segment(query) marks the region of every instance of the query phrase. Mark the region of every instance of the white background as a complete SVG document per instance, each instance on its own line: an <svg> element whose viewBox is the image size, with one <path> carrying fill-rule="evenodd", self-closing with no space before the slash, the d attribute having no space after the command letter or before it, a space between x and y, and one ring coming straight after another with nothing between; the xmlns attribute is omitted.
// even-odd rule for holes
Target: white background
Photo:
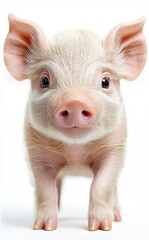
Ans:
<svg viewBox="0 0 149 240"><path fill-rule="evenodd" d="M127 111L128 127L128 145L125 166L119 182L119 191L123 216L123 223L114 223L112 232L87 232L87 215L89 195L90 180L83 178L66 178L62 196L62 206L59 219L59 226L57 230L53 232L35 231L31 229L33 221L34 207L33 188L30 179L30 174L25 161L25 151L23 139L23 121L26 101L29 94L29 81L19 82L12 79L5 67L3 61L3 46L4 40L8 31L8 22L7 17L10 12L20 18L30 20L40 25L48 36L52 35L56 32L64 29L83 28L94 31L103 37L110 31L112 27L120 23L132 21L144 15L146 18L144 32L148 45L149 41L149 12L148 1L141 0L129 1L112 0L96 1L92 0L88 1L41 0L1 0L0 13L0 119L0 153L1 183L0 187L1 191L1 207L2 211L1 224L1 231L2 239L18 240L41 239L63 239L67 240L80 239L116 239L121 240L138 239L145 240L149 239L149 133L149 63L148 59L145 67L139 78L133 82L122 81L122 92Z"/></svg>

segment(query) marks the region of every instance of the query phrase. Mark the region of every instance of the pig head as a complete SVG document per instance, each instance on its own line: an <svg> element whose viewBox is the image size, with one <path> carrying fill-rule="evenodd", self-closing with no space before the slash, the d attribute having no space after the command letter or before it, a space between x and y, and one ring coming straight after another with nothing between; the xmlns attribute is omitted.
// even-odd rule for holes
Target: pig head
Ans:
<svg viewBox="0 0 149 240"><path fill-rule="evenodd" d="M10 28L4 46L4 58L6 66L11 75L17 80L31 79L31 93L27 105L25 121L25 139L28 152L28 156L35 181L37 214L34 225L34 229L54 230L57 226L58 220L58 207L60 200L61 184L63 176L68 175L77 175L92 176L93 180L90 193L90 200L88 218L88 230L110 230L112 227L112 220L119 221L121 220L119 205L117 195L117 180L120 172L123 165L124 159L126 136L126 123L124 107L120 91L120 80L125 79L129 81L136 79L143 69L146 59L146 45L143 34L144 18L138 20L133 22L116 26L103 41L95 34L85 30L79 30L67 31L57 34L47 42L40 28L31 23L16 18L10 14L9 19Z"/></svg>

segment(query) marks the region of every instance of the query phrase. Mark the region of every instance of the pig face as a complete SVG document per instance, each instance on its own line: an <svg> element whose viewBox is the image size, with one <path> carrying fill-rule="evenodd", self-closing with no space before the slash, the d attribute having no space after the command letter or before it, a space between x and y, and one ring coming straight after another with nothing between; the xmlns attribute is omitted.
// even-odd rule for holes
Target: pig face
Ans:
<svg viewBox="0 0 149 240"><path fill-rule="evenodd" d="M29 121L34 128L48 137L60 140L67 143L85 143L100 138L108 132L113 130L123 116L122 112L123 108L119 91L119 63L120 61L119 56L114 60L105 51L99 38L92 33L85 31L71 31L58 34L48 44L46 52L40 53L43 59L38 62L37 60L37 56L32 55L28 60L27 66L27 72L32 84L32 92L28 103L29 115Z"/></svg>
<svg viewBox="0 0 149 240"><path fill-rule="evenodd" d="M56 35L47 43L41 30L32 24L22 21L10 16L10 30L5 43L5 61L8 69L14 78L21 80L28 78L31 80L32 89L28 104L27 121L39 132L48 137L60 140L67 143L85 143L100 138L111 131L121 122L124 117L124 111L120 93L119 80L122 78L129 80L135 79L141 71L145 63L146 57L146 46L142 31L144 23L143 18L130 24L119 25L112 30L104 41L101 41L94 33L83 30L67 31Z"/></svg>

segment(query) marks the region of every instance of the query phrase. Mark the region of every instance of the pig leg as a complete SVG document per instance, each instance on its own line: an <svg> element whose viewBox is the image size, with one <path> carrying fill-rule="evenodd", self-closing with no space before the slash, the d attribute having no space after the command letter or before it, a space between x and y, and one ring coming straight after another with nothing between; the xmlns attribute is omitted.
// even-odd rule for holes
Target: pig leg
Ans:
<svg viewBox="0 0 149 240"><path fill-rule="evenodd" d="M34 173L36 189L36 199L37 209L37 213L33 229L37 230L41 229L48 230L53 230L57 228L58 217L57 198L57 197L56 176L52 168L47 167L44 167L40 168L36 168L35 172Z"/></svg>
<svg viewBox="0 0 149 240"><path fill-rule="evenodd" d="M118 198L117 189L116 187L114 194L114 204L113 209L114 217L114 221L118 222L122 220L120 210L120 206Z"/></svg>
<svg viewBox="0 0 149 240"><path fill-rule="evenodd" d="M56 182L57 189L58 195L58 208L60 208L60 203L61 195L62 181L61 179L57 179Z"/></svg>
<svg viewBox="0 0 149 240"><path fill-rule="evenodd" d="M115 213L113 212L113 208L115 203L115 193L117 178L119 174L119 172L121 168L121 164L117 157L112 156L100 162L96 161L93 165L94 177L91 188L90 199L89 212L88 229L92 231L100 229L103 230L111 230L112 226L112 222L114 219L114 214L115 214L115 218L118 218L119 213L119 212L118 208L115 208ZM118 213L116 213L117 209Z"/></svg>

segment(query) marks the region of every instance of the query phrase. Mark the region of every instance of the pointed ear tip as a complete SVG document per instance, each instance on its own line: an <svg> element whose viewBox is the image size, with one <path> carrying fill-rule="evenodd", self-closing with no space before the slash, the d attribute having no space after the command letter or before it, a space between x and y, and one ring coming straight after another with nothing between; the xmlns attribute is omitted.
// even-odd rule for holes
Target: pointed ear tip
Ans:
<svg viewBox="0 0 149 240"><path fill-rule="evenodd" d="M13 22L11 21L17 20L17 17L13 14L10 13L8 16L8 17L9 22Z"/></svg>
<svg viewBox="0 0 149 240"><path fill-rule="evenodd" d="M14 14L10 13L8 16L8 19L12 19L15 18Z"/></svg>
<svg viewBox="0 0 149 240"><path fill-rule="evenodd" d="M143 24L144 26L144 24L146 21L146 20L145 16L143 16L139 18L138 21L139 22Z"/></svg>

